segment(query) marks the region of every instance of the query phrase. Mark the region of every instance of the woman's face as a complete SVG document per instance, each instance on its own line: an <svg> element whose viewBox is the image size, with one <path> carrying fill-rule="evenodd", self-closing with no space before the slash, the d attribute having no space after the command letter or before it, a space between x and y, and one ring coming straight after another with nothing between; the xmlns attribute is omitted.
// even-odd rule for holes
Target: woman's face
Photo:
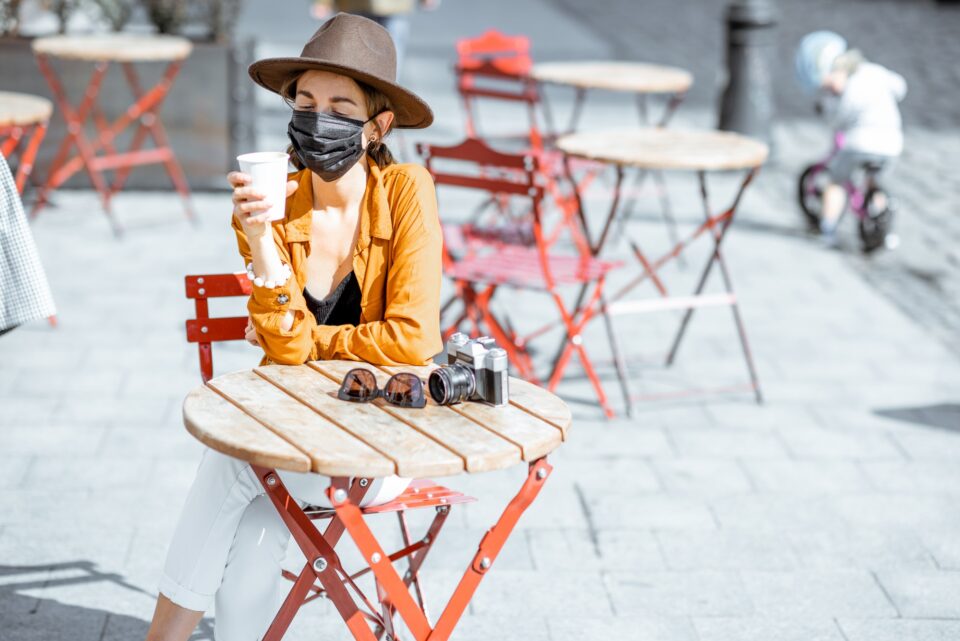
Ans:
<svg viewBox="0 0 960 641"><path fill-rule="evenodd" d="M309 70L299 77L296 83L295 109L305 111L315 111L327 113L360 121L366 121L370 117L369 110L364 93L353 79L343 75L325 71ZM393 119L393 113L388 111L380 114L363 127L363 144L365 148L371 138L378 139L381 131L386 133ZM380 125L380 132L375 125L374 121Z"/></svg>

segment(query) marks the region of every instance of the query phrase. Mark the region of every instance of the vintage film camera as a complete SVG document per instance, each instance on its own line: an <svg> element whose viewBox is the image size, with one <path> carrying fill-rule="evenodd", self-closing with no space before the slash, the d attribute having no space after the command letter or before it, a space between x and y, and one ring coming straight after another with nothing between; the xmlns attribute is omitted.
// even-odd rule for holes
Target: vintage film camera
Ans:
<svg viewBox="0 0 960 641"><path fill-rule="evenodd" d="M496 346L494 339L487 337L482 337L472 340L462 333L456 333L446 343L445 349L447 364L431 372L428 379L428 389L435 402L442 405L454 404L467 400L475 400L495 406L507 405L509 398L508 358L506 351Z"/></svg>

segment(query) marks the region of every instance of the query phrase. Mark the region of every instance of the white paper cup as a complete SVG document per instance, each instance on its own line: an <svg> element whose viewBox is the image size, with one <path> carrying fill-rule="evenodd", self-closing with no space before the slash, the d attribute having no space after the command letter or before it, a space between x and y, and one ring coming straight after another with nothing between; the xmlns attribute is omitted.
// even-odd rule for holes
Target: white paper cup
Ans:
<svg viewBox="0 0 960 641"><path fill-rule="evenodd" d="M252 179L251 187L265 195L266 201L272 204L271 208L266 212L270 221L282 220L285 215L285 209L287 174L289 155L282 152L255 152L241 155L237 157L241 171L250 175Z"/></svg>

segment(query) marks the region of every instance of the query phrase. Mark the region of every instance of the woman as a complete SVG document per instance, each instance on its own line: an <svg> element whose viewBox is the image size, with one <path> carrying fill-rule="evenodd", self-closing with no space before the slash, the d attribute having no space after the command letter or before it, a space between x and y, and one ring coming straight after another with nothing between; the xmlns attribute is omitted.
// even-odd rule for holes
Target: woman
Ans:
<svg viewBox="0 0 960 641"><path fill-rule="evenodd" d="M441 235L432 180L422 167L395 163L382 140L392 127L427 127L433 119L430 109L420 98L395 83L395 52L389 33L370 19L338 13L311 38L300 57L260 60L249 69L255 82L281 95L294 107L288 131L294 165L302 169L289 177L285 218L272 224L264 221L269 204L249 186L250 177L236 171L228 176L233 188L234 226L240 251L254 284L249 303L248 340L263 347L266 363L299 364L314 359L353 359L378 364L424 364L440 350L439 297L441 274ZM282 602L279 562L284 556L289 534L247 463L206 450L169 549L154 616L147 639L186 641L210 604L216 603L215 637L219 641L260 639ZM317 474L279 473L294 497L310 504L326 504L327 479ZM389 501L404 489L408 480L393 477L372 483L365 504Z"/></svg>

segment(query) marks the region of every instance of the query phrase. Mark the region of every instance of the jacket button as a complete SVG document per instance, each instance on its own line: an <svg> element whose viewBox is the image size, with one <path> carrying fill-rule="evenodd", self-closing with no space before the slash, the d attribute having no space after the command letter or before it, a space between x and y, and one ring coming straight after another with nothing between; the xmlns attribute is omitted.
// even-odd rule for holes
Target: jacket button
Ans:
<svg viewBox="0 0 960 641"><path fill-rule="evenodd" d="M277 299L277 302L282 305L287 303L289 301L289 297L285 294L280 294Z"/></svg>

